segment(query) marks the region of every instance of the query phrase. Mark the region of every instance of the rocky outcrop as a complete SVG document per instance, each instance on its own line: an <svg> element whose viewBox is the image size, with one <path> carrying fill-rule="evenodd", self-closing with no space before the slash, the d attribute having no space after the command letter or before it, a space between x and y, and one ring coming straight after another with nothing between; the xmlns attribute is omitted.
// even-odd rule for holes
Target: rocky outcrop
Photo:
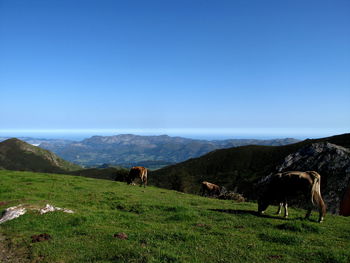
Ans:
<svg viewBox="0 0 350 263"><path fill-rule="evenodd" d="M321 189L325 203L326 202L328 212L346 215L347 205L343 202L349 198L350 191L346 191L350 185L350 150L340 146L326 142L321 142L319 143L315 143L302 148L298 151L285 157L284 162L275 168L279 172L296 170L299 171L308 171L313 170L318 172L321 176Z"/></svg>

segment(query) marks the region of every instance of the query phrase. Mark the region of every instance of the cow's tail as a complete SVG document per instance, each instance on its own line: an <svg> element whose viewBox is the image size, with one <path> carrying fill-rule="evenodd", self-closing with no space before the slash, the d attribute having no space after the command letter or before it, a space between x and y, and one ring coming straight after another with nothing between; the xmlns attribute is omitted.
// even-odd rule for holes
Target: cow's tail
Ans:
<svg viewBox="0 0 350 263"><path fill-rule="evenodd" d="M322 198L320 185L321 183L321 177L317 172L313 171L308 171L307 173L310 175L313 180L311 192L311 200L314 205L318 206L320 211L320 215L324 216L324 215L326 212L326 206Z"/></svg>
<svg viewBox="0 0 350 263"><path fill-rule="evenodd" d="M147 178L148 180L147 176L149 176L147 174L148 172L146 167L143 171L142 177L141 180L145 188L147 184Z"/></svg>
<svg viewBox="0 0 350 263"><path fill-rule="evenodd" d="M315 206L315 202L317 203L318 200L321 195L320 186L320 179L321 179L319 174L318 173L313 171L309 171L308 173L312 179L313 183L312 181L311 196L311 201Z"/></svg>
<svg viewBox="0 0 350 263"><path fill-rule="evenodd" d="M148 170L146 168L145 177L146 184L147 186L148 176Z"/></svg>

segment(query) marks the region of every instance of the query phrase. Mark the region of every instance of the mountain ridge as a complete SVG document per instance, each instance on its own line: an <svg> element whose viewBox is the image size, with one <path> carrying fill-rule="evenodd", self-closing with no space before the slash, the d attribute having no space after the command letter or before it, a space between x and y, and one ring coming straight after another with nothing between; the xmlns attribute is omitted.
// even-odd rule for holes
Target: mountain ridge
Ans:
<svg viewBox="0 0 350 263"><path fill-rule="evenodd" d="M66 144L57 144L43 143L39 146L54 152L66 160L85 166L97 166L106 163L113 165L120 165L128 167L152 162L153 166L147 168L156 168L173 163L181 162L191 158L195 158L212 151L221 148L238 147L236 146L251 144L274 145L283 145L297 142L298 140L291 138L266 140L248 139L208 140L202 140L179 137L172 137L167 135L149 136L145 136L129 134L122 134L113 136L93 136L78 142L74 142Z"/></svg>
<svg viewBox="0 0 350 263"><path fill-rule="evenodd" d="M81 169L81 167L77 165L68 162L59 157L55 154L49 151L33 145L27 143L16 138L13 138L0 142L0 168L10 170L34 171L39 172L60 173L74 170Z"/></svg>

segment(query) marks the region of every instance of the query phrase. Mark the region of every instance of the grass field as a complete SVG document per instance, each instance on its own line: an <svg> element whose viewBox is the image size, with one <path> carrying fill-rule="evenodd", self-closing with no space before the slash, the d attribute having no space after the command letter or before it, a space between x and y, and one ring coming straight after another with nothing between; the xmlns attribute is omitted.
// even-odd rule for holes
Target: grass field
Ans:
<svg viewBox="0 0 350 263"><path fill-rule="evenodd" d="M316 223L318 213L314 213L310 221L301 219L306 211L290 208L290 218L286 220L273 215L277 207L270 207L267 212L271 217L260 217L256 215L257 204L251 203L244 203L206 198L153 187L141 188L137 186L129 186L124 183L73 176L24 172L0 171L0 210L19 204L42 207L47 203L74 210L74 215L61 212L54 212L41 215L37 212L32 211L18 218L0 225L0 231L3 241L2 253L10 255L7 260L11 262L27 262L178 262L315 262L319 263L334 262L350 263L350 217L327 215L323 224ZM52 239L33 243L31 236L44 233L49 234Z"/></svg>

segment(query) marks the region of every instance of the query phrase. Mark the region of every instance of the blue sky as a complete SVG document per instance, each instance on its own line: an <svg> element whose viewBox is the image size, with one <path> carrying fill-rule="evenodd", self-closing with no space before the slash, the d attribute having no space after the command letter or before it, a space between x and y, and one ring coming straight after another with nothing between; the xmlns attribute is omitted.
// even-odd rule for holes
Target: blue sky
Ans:
<svg viewBox="0 0 350 263"><path fill-rule="evenodd" d="M152 1L64 0L36 1L0 0L0 134L18 131L108 131L162 133L218 133L251 137L255 135L292 136L319 136L350 132L350 1L267 0L217 1L172 0Z"/></svg>

